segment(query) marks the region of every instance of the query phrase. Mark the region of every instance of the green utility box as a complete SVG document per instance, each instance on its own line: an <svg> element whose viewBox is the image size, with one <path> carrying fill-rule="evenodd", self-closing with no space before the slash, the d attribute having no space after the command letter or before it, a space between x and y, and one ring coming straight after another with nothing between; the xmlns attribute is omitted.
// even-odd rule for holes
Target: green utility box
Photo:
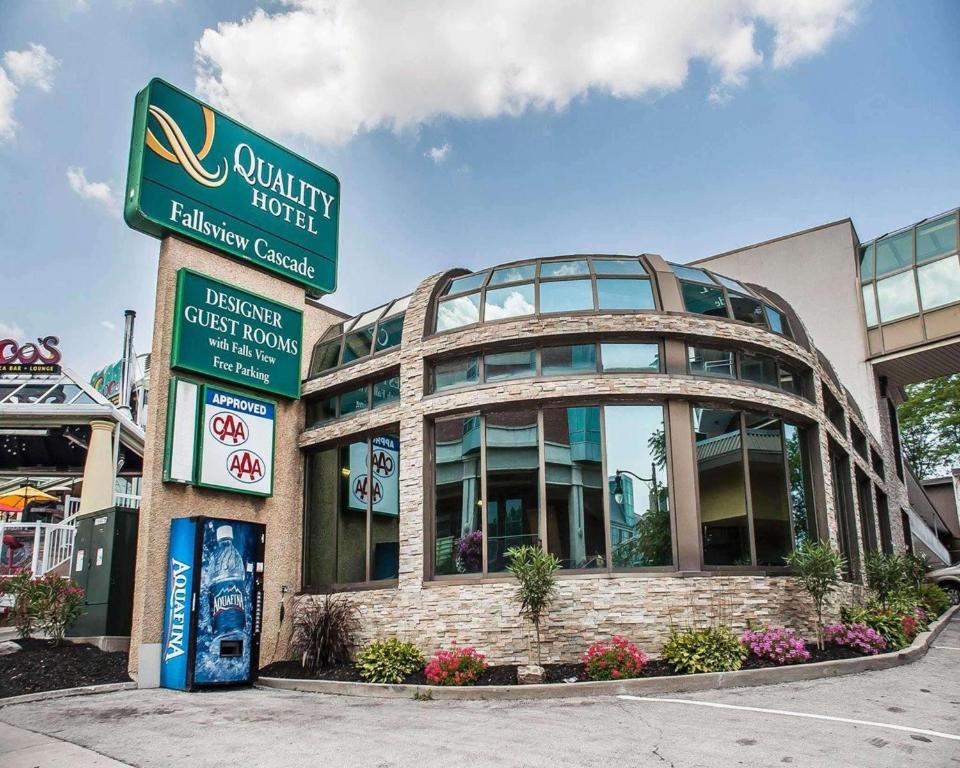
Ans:
<svg viewBox="0 0 960 768"><path fill-rule="evenodd" d="M129 636L131 629L133 595L139 515L137 510L126 508L108 508L77 520L72 567L72 577L85 591L85 612L68 630L68 635L75 637L106 636Z"/></svg>

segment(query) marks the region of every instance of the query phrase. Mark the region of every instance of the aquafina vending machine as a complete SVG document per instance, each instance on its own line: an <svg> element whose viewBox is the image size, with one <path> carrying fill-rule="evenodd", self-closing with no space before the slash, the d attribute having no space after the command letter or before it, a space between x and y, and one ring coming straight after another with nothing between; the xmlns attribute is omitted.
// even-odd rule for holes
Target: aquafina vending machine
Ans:
<svg viewBox="0 0 960 768"><path fill-rule="evenodd" d="M257 523L209 517L175 518L171 523L161 664L161 686L181 690L218 686L250 684L257 675L262 614L263 561L265 526Z"/></svg>

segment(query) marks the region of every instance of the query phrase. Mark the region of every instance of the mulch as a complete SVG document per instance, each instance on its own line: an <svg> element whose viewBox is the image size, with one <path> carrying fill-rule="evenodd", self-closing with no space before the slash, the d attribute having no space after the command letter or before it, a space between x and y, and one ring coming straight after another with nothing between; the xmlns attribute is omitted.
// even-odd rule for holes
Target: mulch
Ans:
<svg viewBox="0 0 960 768"><path fill-rule="evenodd" d="M304 668L299 661L278 661L261 668L259 673L261 677L273 677L293 679L310 679L347 682L363 682L358 669L352 665L344 665L316 672ZM587 682L585 665L580 663L544 664L545 683ZM492 665L483 672L477 685L517 685L517 665ZM860 658L865 655L844 646L828 646L822 651L808 645L811 657L807 663L856 658ZM663 677L677 674L667 662L660 660L649 660L640 674L640 678ZM743 664L742 669L760 669L781 666L773 662L750 655ZM403 684L420 685L429 684L422 668L403 679Z"/></svg>
<svg viewBox="0 0 960 768"><path fill-rule="evenodd" d="M28 639L14 641L23 649L11 654L0 656L0 698L82 686L131 681L127 671L129 655L125 652L108 653L88 644L74 644L67 642L58 647L51 646L48 640Z"/></svg>

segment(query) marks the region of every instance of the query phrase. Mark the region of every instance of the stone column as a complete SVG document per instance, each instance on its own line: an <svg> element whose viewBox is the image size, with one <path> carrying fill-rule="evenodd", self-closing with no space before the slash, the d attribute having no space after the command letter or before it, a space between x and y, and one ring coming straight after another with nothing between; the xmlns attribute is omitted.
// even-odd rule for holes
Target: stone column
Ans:
<svg viewBox="0 0 960 768"><path fill-rule="evenodd" d="M103 420L90 421L91 430L84 468L82 492L78 515L90 514L113 506L115 471L113 464L113 447L112 442L115 426L114 422Z"/></svg>

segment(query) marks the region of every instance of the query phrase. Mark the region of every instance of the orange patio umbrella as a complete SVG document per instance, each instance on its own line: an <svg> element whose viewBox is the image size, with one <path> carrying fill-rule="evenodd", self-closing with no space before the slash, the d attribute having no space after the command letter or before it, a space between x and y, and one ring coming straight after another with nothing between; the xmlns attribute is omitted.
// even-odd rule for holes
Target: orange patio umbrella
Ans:
<svg viewBox="0 0 960 768"><path fill-rule="evenodd" d="M0 495L0 511L8 513L22 513L25 507L30 503L35 501L52 502L58 501L55 497L30 485L25 485L7 493Z"/></svg>

